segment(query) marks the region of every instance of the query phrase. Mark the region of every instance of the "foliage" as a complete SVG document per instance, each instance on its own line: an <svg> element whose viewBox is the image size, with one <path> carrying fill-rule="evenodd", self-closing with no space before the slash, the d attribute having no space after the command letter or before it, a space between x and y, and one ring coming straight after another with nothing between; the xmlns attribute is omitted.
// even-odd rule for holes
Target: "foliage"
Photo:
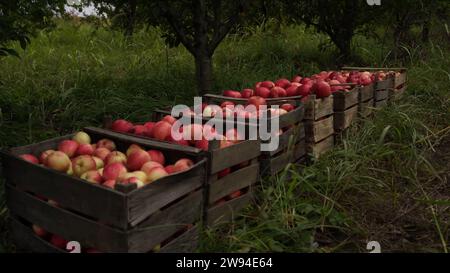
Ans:
<svg viewBox="0 0 450 273"><path fill-rule="evenodd" d="M13 1L0 1L0 56L13 55L18 57L19 56L16 50L12 49L8 46L10 41L15 41L19 42L22 49L25 49L30 42L30 36L38 29L44 28L50 25L55 11L63 11L65 1L61 0L37 0L33 1L25 0L17 0Z"/></svg>

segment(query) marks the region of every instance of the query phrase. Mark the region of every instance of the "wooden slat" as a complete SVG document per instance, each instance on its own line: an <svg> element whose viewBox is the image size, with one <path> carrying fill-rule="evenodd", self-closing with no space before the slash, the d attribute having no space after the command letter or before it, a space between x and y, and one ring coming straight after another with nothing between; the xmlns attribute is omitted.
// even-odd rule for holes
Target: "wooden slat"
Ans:
<svg viewBox="0 0 450 273"><path fill-rule="evenodd" d="M303 104L292 111L280 116L279 119L279 126L280 128L284 128L288 126L296 124L300 122L304 119L305 113L305 108Z"/></svg>
<svg viewBox="0 0 450 273"><path fill-rule="evenodd" d="M186 225L195 223L201 220L203 205L203 190L199 190L188 195L181 200L161 211L155 213L145 220L141 222L138 226L129 232L129 248L130 252L134 252L141 253L150 251L157 245L168 238Z"/></svg>
<svg viewBox="0 0 450 273"><path fill-rule="evenodd" d="M144 137L140 137L130 134L126 134L120 133L105 129L93 127L87 127L83 129L86 133L90 134L92 133L101 134L105 136L105 138L112 138L123 141L129 143L138 143L144 145L152 146L158 149L168 151L174 151L183 152L192 155L198 154L202 152L201 150L194 147L179 145L163 141L159 141L157 140Z"/></svg>
<svg viewBox="0 0 450 273"><path fill-rule="evenodd" d="M237 198L230 200L223 204L215 206L209 209L207 215L207 222L209 226L213 226L219 224L233 221L239 214L241 210L247 206L252 203L253 197L252 193L249 192Z"/></svg>
<svg viewBox="0 0 450 273"><path fill-rule="evenodd" d="M319 121L309 121L305 122L306 138L307 142L318 142L333 134L334 132L333 116L329 117Z"/></svg>
<svg viewBox="0 0 450 273"><path fill-rule="evenodd" d="M18 190L10 186L6 186L6 194L8 207L12 213L21 217L32 223L33 223L54 234L57 234L68 240L74 240L79 242L83 245L87 245L106 252L126 252L127 248L127 237L125 232L106 226L100 223L86 218L64 209L53 206L27 193Z"/></svg>
<svg viewBox="0 0 450 273"><path fill-rule="evenodd" d="M388 102L387 98L386 100L379 101L375 101L374 103L374 107L376 108L380 108L386 106Z"/></svg>
<svg viewBox="0 0 450 273"><path fill-rule="evenodd" d="M407 80L407 74L405 70L404 72L402 72L399 76L395 78L395 88L396 88L405 84Z"/></svg>
<svg viewBox="0 0 450 273"><path fill-rule="evenodd" d="M59 249L52 245L48 242L41 238L36 235L31 228L27 226L19 220L14 215L10 215L9 219L10 223L10 229L12 236L12 238L19 252L26 251L24 252L41 253L67 253L65 250Z"/></svg>
<svg viewBox="0 0 450 273"><path fill-rule="evenodd" d="M305 136L305 128L303 123L300 123L289 129L281 135L279 137L279 142L278 147L276 150L272 151L264 151L260 154L265 157L269 156L273 156L285 149L288 148L289 144L298 142L298 140L303 139Z"/></svg>
<svg viewBox="0 0 450 273"><path fill-rule="evenodd" d="M306 101L305 106L305 112L304 119L311 120L317 120L321 118L332 114L333 112L333 96L328 97L319 99L316 99L315 95L310 95L308 100Z"/></svg>
<svg viewBox="0 0 450 273"><path fill-rule="evenodd" d="M193 253L198 251L199 239L199 226L195 226L182 234L177 238L167 244L160 249L159 253Z"/></svg>
<svg viewBox="0 0 450 273"><path fill-rule="evenodd" d="M340 131L350 127L350 126L358 116L358 106L351 107L353 108L348 109L343 112L335 112L334 115L334 127L335 131Z"/></svg>
<svg viewBox="0 0 450 273"><path fill-rule="evenodd" d="M373 113L374 105L374 101L372 98L371 100L364 102L360 102L358 106L358 108L359 116L364 118L369 116Z"/></svg>
<svg viewBox="0 0 450 273"><path fill-rule="evenodd" d="M244 189L259 181L259 163L254 163L254 164L231 173L224 177L220 179L214 181L210 181L209 190L209 203L211 204L224 197L230 194L239 190Z"/></svg>
<svg viewBox="0 0 450 273"><path fill-rule="evenodd" d="M387 79L380 81L375 82L375 90L385 90L390 89L394 87L394 81L393 77L388 77Z"/></svg>
<svg viewBox="0 0 450 273"><path fill-rule="evenodd" d="M107 223L123 229L127 228L127 220L126 199L125 195L119 192L105 188L53 170L30 163L10 154L3 154L3 168L7 184L14 184L21 189L32 192L41 196L54 200L63 206L67 207Z"/></svg>
<svg viewBox="0 0 450 273"><path fill-rule="evenodd" d="M227 168L231 167L260 156L261 152L261 144L259 140L246 140L228 147L220 149L215 149L211 151L211 155L210 162L211 166L210 169L210 173L213 174L217 173Z"/></svg>
<svg viewBox="0 0 450 273"><path fill-rule="evenodd" d="M344 111L349 108L357 104L358 104L359 94L359 88L353 88L352 90L348 91L338 91L333 93L334 108L334 112L340 111Z"/></svg>
<svg viewBox="0 0 450 273"><path fill-rule="evenodd" d="M332 135L318 143L314 143L314 144L307 143L307 149L308 153L312 155L313 157L318 159L323 154L331 150L334 146L334 136Z"/></svg>
<svg viewBox="0 0 450 273"><path fill-rule="evenodd" d="M359 89L359 102L364 102L366 101L374 98L374 87L375 85L373 83L367 86L361 86Z"/></svg>
<svg viewBox="0 0 450 273"><path fill-rule="evenodd" d="M398 100L402 98L406 90L407 86L405 85L399 89L395 89L390 91L389 99L392 100Z"/></svg>
<svg viewBox="0 0 450 273"><path fill-rule="evenodd" d="M386 89L382 90L379 90L375 91L375 101L379 101L388 99L389 95L390 89Z"/></svg>
<svg viewBox="0 0 450 273"><path fill-rule="evenodd" d="M185 172L168 176L158 180L130 193L128 197L129 211L129 218L128 220L131 226L135 226L150 215L157 211L162 207L183 196L203 186L205 182L206 160L202 160Z"/></svg>

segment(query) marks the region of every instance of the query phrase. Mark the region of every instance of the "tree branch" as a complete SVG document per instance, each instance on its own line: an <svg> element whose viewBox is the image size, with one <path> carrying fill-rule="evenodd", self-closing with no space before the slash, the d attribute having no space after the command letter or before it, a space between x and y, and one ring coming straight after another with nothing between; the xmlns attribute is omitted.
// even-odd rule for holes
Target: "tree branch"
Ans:
<svg viewBox="0 0 450 273"><path fill-rule="evenodd" d="M158 1L158 5L161 10L163 13L163 15L167 20L169 24L174 30L177 37L184 46L193 54L195 54L195 50L194 43L189 37L177 16L174 14L173 10L166 1Z"/></svg>
<svg viewBox="0 0 450 273"><path fill-rule="evenodd" d="M235 4L235 10L234 8L230 17L229 17L227 21L222 23L214 33L214 34L209 44L208 48L211 55L226 36L234 25L236 24L240 16L240 12L242 7L242 1L240 0ZM215 19L219 19L221 18L217 18Z"/></svg>

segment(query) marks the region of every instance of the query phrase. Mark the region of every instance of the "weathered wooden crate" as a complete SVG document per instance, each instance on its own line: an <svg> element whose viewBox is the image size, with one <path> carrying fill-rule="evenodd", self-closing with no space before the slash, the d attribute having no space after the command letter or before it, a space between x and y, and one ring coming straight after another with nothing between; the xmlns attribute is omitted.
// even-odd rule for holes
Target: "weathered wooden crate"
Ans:
<svg viewBox="0 0 450 273"><path fill-rule="evenodd" d="M394 87L394 77L390 76L389 76L384 80L375 82L375 87L374 98L375 102L374 105L376 108L386 105L381 101L387 100L389 99L389 95L391 91Z"/></svg>
<svg viewBox="0 0 450 273"><path fill-rule="evenodd" d="M244 140L231 146L220 148L220 140L210 140L208 143L208 151L202 151L203 157L208 160L207 177L207 185L205 191L205 205L204 224L212 225L231 220L238 215L240 210L245 206L250 204L252 200L253 188L260 180L260 163L258 159L261 155L260 140ZM174 144L164 141L157 140L144 136L134 136L136 137L150 140L161 143L164 145L173 145L183 151L197 152L200 150L193 147ZM165 111L155 111L151 119L155 121L159 120L169 112ZM229 168L231 172L225 176L220 175ZM134 134L127 133L126 135L132 136ZM220 212L226 213L223 215L219 215ZM231 198L234 193L236 198ZM240 191L241 196L237 196ZM216 209L219 207L223 209Z"/></svg>
<svg viewBox="0 0 450 273"><path fill-rule="evenodd" d="M390 93L390 99L392 100L396 100L401 98L405 92L407 87L407 69L403 68L402 68L395 71L394 86Z"/></svg>
<svg viewBox="0 0 450 273"><path fill-rule="evenodd" d="M356 87L348 91L339 90L339 91L333 93L334 123L334 129L336 133L342 132L342 131L351 126L358 116L358 106L360 94L359 95L360 88Z"/></svg>
<svg viewBox="0 0 450 273"><path fill-rule="evenodd" d="M306 155L306 147L303 147L305 142L305 131L303 121L305 110L304 105L300 102L301 96L295 97L276 98L266 99L268 106L277 105L279 106L286 103L289 103L295 106L295 109L288 113L277 117L268 117L266 128L270 128L273 120L278 118L279 128L283 130L282 134L275 136L279 138L278 148L273 151L262 151L261 156L261 175L263 176L274 175L284 170L289 163L294 163L302 160ZM216 95L208 94L204 97L207 103L221 103L225 101L230 101L239 104L245 105L248 99L237 99ZM262 140L262 143L268 143L272 141L272 138L268 140ZM253 125L247 119L246 123L250 128ZM255 128L259 128L260 124L256 124Z"/></svg>
<svg viewBox="0 0 450 273"><path fill-rule="evenodd" d="M56 234L66 239L80 242L81 246L94 248L102 252L148 252L160 247L162 251L183 251L192 252L196 251L198 239L197 225L201 220L204 201L204 192L206 180L206 160L201 157L199 153L191 153L178 150L174 145L165 145L96 128L85 128L84 131L88 133L94 142L105 137L114 141L119 151L124 151L130 145L134 143L149 149L157 149L163 152L169 162L182 158L191 158L196 164L187 171L173 174L137 189L135 184L128 185L118 184L114 190L98 185L22 160L19 155L27 153L37 155L46 150L55 148L61 140L70 139L73 135L62 136L35 144L10 149L2 152L3 172L6 179L5 189L8 207L12 218L13 232L17 245L32 251L52 251L48 243L34 234L29 226L31 223L41 227L52 234ZM43 198L57 202L57 206L41 199Z"/></svg>
<svg viewBox="0 0 450 273"><path fill-rule="evenodd" d="M374 100L374 85L372 82L372 84L365 86L359 86L358 111L359 118L360 117L365 118L370 116L373 112Z"/></svg>
<svg viewBox="0 0 450 273"><path fill-rule="evenodd" d="M334 147L334 123L333 96L318 99L314 95L310 95L305 104L305 118L304 118L306 138L307 152L315 158L319 158L320 155L330 150Z"/></svg>

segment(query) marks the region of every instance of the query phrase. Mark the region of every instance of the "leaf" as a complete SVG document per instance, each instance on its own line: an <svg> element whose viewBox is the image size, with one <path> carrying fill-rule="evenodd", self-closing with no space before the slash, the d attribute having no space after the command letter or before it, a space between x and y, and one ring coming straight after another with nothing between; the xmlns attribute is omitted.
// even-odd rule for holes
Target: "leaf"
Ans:
<svg viewBox="0 0 450 273"><path fill-rule="evenodd" d="M13 49L4 48L0 48L0 55L4 56L11 55L16 57L20 59L20 57L18 53ZM1 54L2 53L4 54Z"/></svg>

